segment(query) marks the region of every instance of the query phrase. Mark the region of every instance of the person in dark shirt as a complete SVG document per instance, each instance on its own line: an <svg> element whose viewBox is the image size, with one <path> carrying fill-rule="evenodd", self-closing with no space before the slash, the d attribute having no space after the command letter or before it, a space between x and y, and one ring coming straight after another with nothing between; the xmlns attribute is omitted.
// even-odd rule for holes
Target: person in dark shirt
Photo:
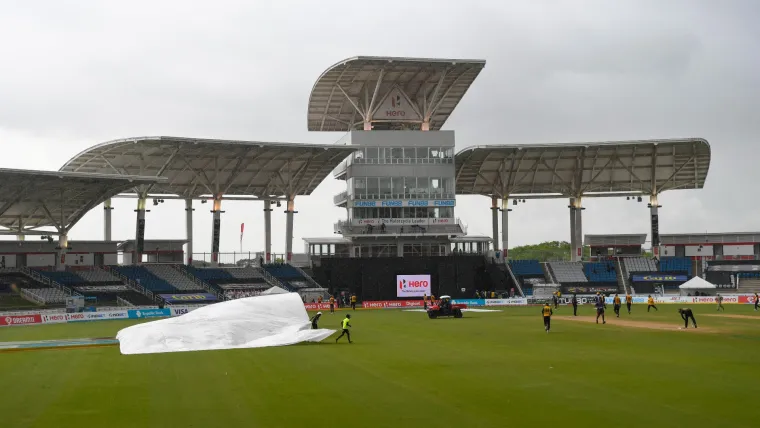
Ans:
<svg viewBox="0 0 760 428"><path fill-rule="evenodd" d="M693 311L689 308L679 308L678 311L685 323L684 328L688 328L689 319L691 320L694 328L697 328L697 324L693 314Z"/></svg>
<svg viewBox="0 0 760 428"><path fill-rule="evenodd" d="M597 296L597 298L595 304L597 314L596 317L596 323L598 324L599 317L601 316L604 325L605 323L606 325L605 314L604 316L605 311L605 307L604 298Z"/></svg>
<svg viewBox="0 0 760 428"><path fill-rule="evenodd" d="M572 296L571 301L573 308L574 317L575 316L577 316L577 307L578 303L576 294L574 293Z"/></svg>
<svg viewBox="0 0 760 428"><path fill-rule="evenodd" d="M311 319L312 329L318 329L318 322L321 317L322 313L321 312L317 312L317 314L313 317Z"/></svg>
<svg viewBox="0 0 760 428"><path fill-rule="evenodd" d="M553 312L549 302L547 301L543 307L542 310L542 314L544 322L544 323L545 330L548 334L550 330L551 316L553 315Z"/></svg>

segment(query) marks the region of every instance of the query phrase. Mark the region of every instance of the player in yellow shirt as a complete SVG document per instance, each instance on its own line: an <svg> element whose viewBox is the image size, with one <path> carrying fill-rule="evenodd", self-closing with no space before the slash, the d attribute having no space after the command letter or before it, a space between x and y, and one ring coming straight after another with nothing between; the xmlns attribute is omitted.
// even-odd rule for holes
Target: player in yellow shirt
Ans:
<svg viewBox="0 0 760 428"><path fill-rule="evenodd" d="M351 327L350 322L351 315L347 314L343 321L341 322L342 330L342 334L335 340L336 344L339 340L339 339L346 335L348 338L349 343L352 343L349 328Z"/></svg>
<svg viewBox="0 0 760 428"><path fill-rule="evenodd" d="M626 298L625 296L627 308L629 314L631 314L632 297L630 294L626 294Z"/></svg>
<svg viewBox="0 0 760 428"><path fill-rule="evenodd" d="M551 315L552 317L553 313L553 312L549 302L547 301L543 307L542 310L542 314L544 322L545 330L548 334L550 330Z"/></svg>
<svg viewBox="0 0 760 428"><path fill-rule="evenodd" d="M655 304L654 298L650 295L648 297L647 305L648 303L647 312L649 312L651 308L654 308L657 312L658 310Z"/></svg>
<svg viewBox="0 0 760 428"><path fill-rule="evenodd" d="M619 318L620 311L621 305L621 300L618 294L616 293L613 299L613 307L617 318Z"/></svg>
<svg viewBox="0 0 760 428"><path fill-rule="evenodd" d="M334 314L334 312L335 298L331 295L329 299L330 313L333 314Z"/></svg>
<svg viewBox="0 0 760 428"><path fill-rule="evenodd" d="M352 294L351 297L351 306L354 311L356 310L357 296L354 294ZM349 340L350 342L350 337Z"/></svg>

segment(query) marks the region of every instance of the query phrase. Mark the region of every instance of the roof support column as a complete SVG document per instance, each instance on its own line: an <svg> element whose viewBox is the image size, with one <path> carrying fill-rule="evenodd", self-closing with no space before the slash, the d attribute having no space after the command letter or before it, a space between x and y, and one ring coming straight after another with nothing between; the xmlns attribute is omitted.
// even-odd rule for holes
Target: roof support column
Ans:
<svg viewBox="0 0 760 428"><path fill-rule="evenodd" d="M112 205L111 199L109 197L104 203L104 241L112 241L112 215L111 211L113 210Z"/></svg>
<svg viewBox="0 0 760 428"><path fill-rule="evenodd" d="M423 121L421 124L421 131L429 131L430 129L430 122L428 121Z"/></svg>
<svg viewBox="0 0 760 428"><path fill-rule="evenodd" d="M220 235L221 225L221 208L221 195L216 195L213 200L213 206L211 212L213 216L212 227L212 235L211 242L212 264L219 264Z"/></svg>
<svg viewBox="0 0 760 428"><path fill-rule="evenodd" d="M294 222L294 213L297 213L294 209L294 200L295 196L288 196L286 214L286 263L290 263L292 259L293 230Z"/></svg>
<svg viewBox="0 0 760 428"><path fill-rule="evenodd" d="M188 266L192 265L193 255L193 213L194 209L192 207L193 200L189 198L185 200L186 209L185 207L186 215L186 234L187 244L186 257L185 259Z"/></svg>
<svg viewBox="0 0 760 428"><path fill-rule="evenodd" d="M57 255L56 253L55 267L56 271L64 271L66 267L66 253L68 249L68 240L67 233L64 229L59 233L58 240L58 244L56 248Z"/></svg>
<svg viewBox="0 0 760 428"><path fill-rule="evenodd" d="M499 251L499 239L498 234L499 230L498 217L498 213L499 209L498 204L498 198L494 196L492 198L492 208L491 206L492 214L492 225L493 247L494 251Z"/></svg>
<svg viewBox="0 0 760 428"><path fill-rule="evenodd" d="M139 265L142 263L142 255L144 251L145 235L145 230L146 198L147 194L140 194L137 201L136 218L135 250L134 251L132 264Z"/></svg>
<svg viewBox="0 0 760 428"><path fill-rule="evenodd" d="M367 121L364 122L364 128L363 126L364 131L370 131L372 130L372 126L371 122Z"/></svg>
<svg viewBox="0 0 760 428"><path fill-rule="evenodd" d="M272 241L271 242L272 235L272 228L271 217L272 207L271 209L272 201L270 200L264 200L264 215L265 237L265 260L267 263L271 263Z"/></svg>
<svg viewBox="0 0 760 428"><path fill-rule="evenodd" d="M570 203L568 207L570 210L570 220L571 248L572 252L570 260L575 262L582 261L583 252L582 225L582 210L584 210L581 197L574 198L570 198Z"/></svg>
<svg viewBox="0 0 760 428"><path fill-rule="evenodd" d="M659 229L659 221L658 208L662 207L658 203L658 196L658 194L650 195L650 201L648 205L650 209L651 240L652 249L654 257L659 259L660 240Z"/></svg>
<svg viewBox="0 0 760 428"><path fill-rule="evenodd" d="M20 215L19 220L19 225L18 229L19 233L16 237L17 239L17 241L24 241L25 239L25 235L23 235L24 228L23 219Z"/></svg>
<svg viewBox="0 0 760 428"><path fill-rule="evenodd" d="M504 198L502 201L501 218L502 216L502 243L503 255L505 262L508 258L508 213L512 210L508 208L508 198Z"/></svg>

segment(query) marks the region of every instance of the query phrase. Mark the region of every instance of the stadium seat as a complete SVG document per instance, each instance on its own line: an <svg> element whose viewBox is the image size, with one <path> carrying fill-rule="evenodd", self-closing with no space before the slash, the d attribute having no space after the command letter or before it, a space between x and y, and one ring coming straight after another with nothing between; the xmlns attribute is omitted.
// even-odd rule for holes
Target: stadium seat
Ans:
<svg viewBox="0 0 760 428"><path fill-rule="evenodd" d="M570 283L583 282L588 282L588 279L583 271L583 264L579 262L549 262L549 266L554 274L555 279L560 283L566 282Z"/></svg>
<svg viewBox="0 0 760 428"><path fill-rule="evenodd" d="M158 277L149 271L143 266L114 266L113 269L128 278L134 281L143 287L150 291L158 293L173 293L179 291L165 280Z"/></svg>
<svg viewBox="0 0 760 428"><path fill-rule="evenodd" d="M622 259L626 268L627 272L631 273L638 272L653 272L658 271L656 262L654 260L642 257L626 257Z"/></svg>
<svg viewBox="0 0 760 428"><path fill-rule="evenodd" d="M690 277L692 274L692 263L691 259L684 257L663 257L660 261L660 271L672 273L681 272L681 273L686 272Z"/></svg>
<svg viewBox="0 0 760 428"><path fill-rule="evenodd" d="M155 276L165 281L177 290L186 291L206 291L191 279L186 276L181 272L170 265L160 264L147 264L143 266Z"/></svg>
<svg viewBox="0 0 760 428"><path fill-rule="evenodd" d="M543 276L544 273L538 260L511 260L509 263L512 271L514 275L519 276L535 276L539 275Z"/></svg>
<svg viewBox="0 0 760 428"><path fill-rule="evenodd" d="M617 276L614 264L610 261L603 261L601 262L594 262L585 264L584 269L585 274L591 282L617 282Z"/></svg>

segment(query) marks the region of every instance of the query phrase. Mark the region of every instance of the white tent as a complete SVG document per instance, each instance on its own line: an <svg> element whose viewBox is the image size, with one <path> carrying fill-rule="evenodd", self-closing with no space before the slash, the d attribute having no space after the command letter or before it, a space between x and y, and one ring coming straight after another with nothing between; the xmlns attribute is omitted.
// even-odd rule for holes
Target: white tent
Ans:
<svg viewBox="0 0 760 428"><path fill-rule="evenodd" d="M702 290L715 289L716 286L700 277L695 277L681 285L679 288L683 290Z"/></svg>
<svg viewBox="0 0 760 428"><path fill-rule="evenodd" d="M261 295L265 295L282 294L288 293L288 291L284 290L284 289L277 286L274 286L261 293Z"/></svg>

